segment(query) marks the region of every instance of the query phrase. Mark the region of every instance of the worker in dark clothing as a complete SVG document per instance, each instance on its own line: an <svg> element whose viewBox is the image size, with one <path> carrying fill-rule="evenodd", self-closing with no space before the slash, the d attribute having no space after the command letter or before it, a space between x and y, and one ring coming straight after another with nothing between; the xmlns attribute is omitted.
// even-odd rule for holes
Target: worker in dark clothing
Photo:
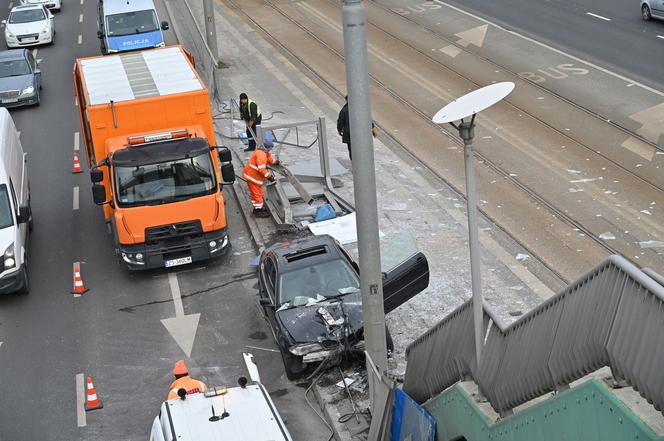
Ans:
<svg viewBox="0 0 664 441"><path fill-rule="evenodd" d="M338 116L337 125L337 130L339 134L342 138L342 142L346 144L348 148L349 154L351 161L352 159L350 127L348 105L348 98L349 97L345 96L346 102L340 111ZM377 135L377 129L372 121L372 136L375 138Z"/></svg>
<svg viewBox="0 0 664 441"><path fill-rule="evenodd" d="M255 102L248 98L247 93L240 93L240 115L246 124L246 133L248 141L248 147L244 150L245 152L254 151L256 147L256 142L253 135L257 135L257 126L261 125L262 116L260 108Z"/></svg>

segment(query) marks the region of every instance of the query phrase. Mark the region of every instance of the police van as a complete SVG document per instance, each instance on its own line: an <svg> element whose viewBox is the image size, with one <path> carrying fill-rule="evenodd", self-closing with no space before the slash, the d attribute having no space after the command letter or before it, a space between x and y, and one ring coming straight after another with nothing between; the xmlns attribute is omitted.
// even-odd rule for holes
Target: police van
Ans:
<svg viewBox="0 0 664 441"><path fill-rule="evenodd" d="M102 54L106 54L165 46L163 31L169 29L169 24L165 21L159 22L157 12L153 0L98 0L98 36Z"/></svg>
<svg viewBox="0 0 664 441"><path fill-rule="evenodd" d="M244 377L239 377L237 387L210 387L206 393L187 394L183 388L178 391L179 397L163 402L159 415L154 419L151 432L150 441L256 441L260 440L281 441L293 441L267 390L261 383L254 357L250 354L244 353L244 357L250 376L251 382Z"/></svg>

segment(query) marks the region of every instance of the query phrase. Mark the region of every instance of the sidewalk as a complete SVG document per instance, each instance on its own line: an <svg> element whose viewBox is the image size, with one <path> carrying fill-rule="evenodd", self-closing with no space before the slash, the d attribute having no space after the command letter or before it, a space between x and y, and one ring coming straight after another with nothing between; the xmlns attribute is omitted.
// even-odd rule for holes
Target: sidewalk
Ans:
<svg viewBox="0 0 664 441"><path fill-rule="evenodd" d="M428 258L432 278L429 288L387 316L387 323L394 340L395 350L391 360L393 371L401 375L405 370L405 350L408 344L471 296L465 200L398 146L384 145L380 136L374 140L380 229L387 239L406 229L416 238L419 248ZM326 117L329 155L351 170L347 149L336 132L336 118L344 98L329 95L299 70L232 11L217 2L216 13L218 37L221 59L229 67L222 70L222 96L224 100L236 99L244 91L262 107L263 127ZM483 291L486 299L508 323L552 295L560 286L559 281L515 243L486 219L480 218ZM308 150L284 146L278 155L285 166L318 158L317 147ZM270 221L260 218L257 223L249 216L248 220L260 235L256 240L258 247L279 237ZM353 201L352 173L340 177L344 184L338 191L348 200ZM227 136L235 136L244 126L236 121L234 133L230 133L230 120L222 119L217 121L220 132ZM237 140L223 139L224 143L233 149L237 156L246 160L247 154L242 151L244 146ZM238 182L236 189L246 214L250 210L244 183ZM202 1L188 0L198 17L202 27ZM344 415L347 404L338 404L336 409L328 410L330 414ZM441 148L458 148L451 145L441 133ZM339 396L327 399L335 403L346 392L339 387ZM241 174L242 165L236 162L236 173ZM313 134L300 134L310 142ZM335 391L333 384L321 391ZM288 141L295 142L292 134Z"/></svg>

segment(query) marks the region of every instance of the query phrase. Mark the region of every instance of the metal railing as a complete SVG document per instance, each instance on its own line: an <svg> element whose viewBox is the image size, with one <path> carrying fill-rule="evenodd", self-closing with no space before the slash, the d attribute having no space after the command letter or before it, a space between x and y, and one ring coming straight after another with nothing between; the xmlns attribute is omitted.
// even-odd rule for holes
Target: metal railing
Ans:
<svg viewBox="0 0 664 441"><path fill-rule="evenodd" d="M660 411L664 408L664 343L664 287L621 256L611 256L594 269L542 304L508 326L501 322L488 305L484 304L484 329L488 329L480 367L476 365L473 334L472 299L464 303L409 346L406 353L408 362L403 390L420 403L430 399L458 381L473 378L496 411L503 415L509 414L513 408L543 394L568 388L570 383L605 366L609 366L615 378L627 382Z"/></svg>

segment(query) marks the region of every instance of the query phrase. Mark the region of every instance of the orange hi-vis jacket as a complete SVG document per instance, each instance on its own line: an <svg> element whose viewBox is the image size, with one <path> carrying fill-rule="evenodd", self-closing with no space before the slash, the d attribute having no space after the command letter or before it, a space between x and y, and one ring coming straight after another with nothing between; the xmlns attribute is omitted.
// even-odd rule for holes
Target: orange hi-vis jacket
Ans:
<svg viewBox="0 0 664 441"><path fill-rule="evenodd" d="M171 389L168 395L168 400L178 397L177 391L182 388L186 390L188 394L203 393L207 390L207 386L202 381L196 380L189 376L185 376L175 380L171 385Z"/></svg>
<svg viewBox="0 0 664 441"><path fill-rule="evenodd" d="M244 169L243 174L244 179L255 184L260 185L264 184L264 179L272 176L267 167L268 165L272 165L277 162L276 158L271 154L261 149L256 149L250 158Z"/></svg>

